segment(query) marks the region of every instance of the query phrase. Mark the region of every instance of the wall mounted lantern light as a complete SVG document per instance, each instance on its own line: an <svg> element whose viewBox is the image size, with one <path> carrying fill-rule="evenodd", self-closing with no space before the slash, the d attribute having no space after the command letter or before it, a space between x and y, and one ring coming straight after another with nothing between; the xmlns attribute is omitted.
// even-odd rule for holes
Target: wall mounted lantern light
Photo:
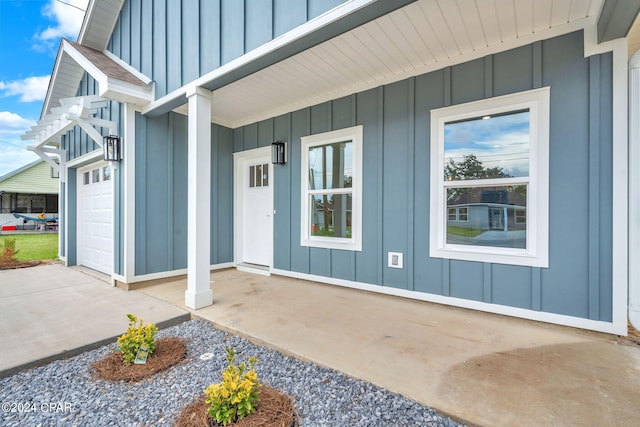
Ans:
<svg viewBox="0 0 640 427"><path fill-rule="evenodd" d="M271 164L285 164L287 159L286 158L286 142L277 141L272 143L271 150Z"/></svg>
<svg viewBox="0 0 640 427"><path fill-rule="evenodd" d="M103 140L104 160L111 162L118 162L122 160L121 151L121 138L113 135L104 136Z"/></svg>

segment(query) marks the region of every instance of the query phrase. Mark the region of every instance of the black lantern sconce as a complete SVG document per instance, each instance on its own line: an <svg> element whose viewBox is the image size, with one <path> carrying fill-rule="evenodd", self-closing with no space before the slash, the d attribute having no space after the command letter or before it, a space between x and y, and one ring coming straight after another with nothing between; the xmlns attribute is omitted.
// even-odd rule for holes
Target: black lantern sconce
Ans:
<svg viewBox="0 0 640 427"><path fill-rule="evenodd" d="M104 136L103 140L104 160L111 162L118 162L122 160L121 151L121 138L113 135Z"/></svg>
<svg viewBox="0 0 640 427"><path fill-rule="evenodd" d="M271 164L286 164L286 142L277 141L272 143L271 150Z"/></svg>

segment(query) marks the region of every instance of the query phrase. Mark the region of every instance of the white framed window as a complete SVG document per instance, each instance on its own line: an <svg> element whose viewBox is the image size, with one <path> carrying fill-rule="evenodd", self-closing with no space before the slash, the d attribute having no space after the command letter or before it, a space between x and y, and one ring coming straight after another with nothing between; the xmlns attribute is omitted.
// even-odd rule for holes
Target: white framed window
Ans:
<svg viewBox="0 0 640 427"><path fill-rule="evenodd" d="M458 221L467 222L468 220L468 208L466 207L462 207L457 209L458 213Z"/></svg>
<svg viewBox="0 0 640 427"><path fill-rule="evenodd" d="M301 235L300 245L304 246L358 251L362 251L362 152L363 126L357 126L334 131L302 137L301 142Z"/></svg>
<svg viewBox="0 0 640 427"><path fill-rule="evenodd" d="M430 257L530 266L548 267L548 221L549 87L431 110L430 223Z"/></svg>

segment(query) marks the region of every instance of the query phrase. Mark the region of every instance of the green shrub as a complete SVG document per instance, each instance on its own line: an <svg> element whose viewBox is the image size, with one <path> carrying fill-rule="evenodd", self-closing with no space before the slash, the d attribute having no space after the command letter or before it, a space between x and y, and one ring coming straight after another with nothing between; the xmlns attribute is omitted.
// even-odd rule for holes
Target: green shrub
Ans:
<svg viewBox="0 0 640 427"><path fill-rule="evenodd" d="M150 357L155 349L156 340L155 339L155 335L158 329L156 325L152 324L143 325L143 319L131 314L127 314L129 321L129 326L126 332L117 339L119 349L123 356L124 362L126 365L130 365L135 359L141 344L145 343L149 346L148 355Z"/></svg>
<svg viewBox="0 0 640 427"><path fill-rule="evenodd" d="M254 355L248 359L249 371L245 362L235 365L236 354L234 349L228 348L226 358L228 362L228 366L222 373L223 382L216 384L211 384L204 390L209 416L219 424L226 425L234 422L256 411L259 403L258 377L254 367L258 360Z"/></svg>
<svg viewBox="0 0 640 427"><path fill-rule="evenodd" d="M16 261L16 255L20 252L16 248L16 238L9 238L7 237L3 239L3 246L2 251L0 254L0 261L5 262L9 262Z"/></svg>

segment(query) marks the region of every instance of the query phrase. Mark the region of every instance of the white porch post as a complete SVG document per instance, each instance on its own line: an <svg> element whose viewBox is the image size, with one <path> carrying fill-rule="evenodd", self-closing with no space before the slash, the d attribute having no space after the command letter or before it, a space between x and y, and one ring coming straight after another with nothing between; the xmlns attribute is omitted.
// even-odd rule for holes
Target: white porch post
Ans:
<svg viewBox="0 0 640 427"><path fill-rule="evenodd" d="M637 164L640 160L640 51L637 51L632 57L629 63L629 262L629 320L636 329L640 329L640 266L638 262L640 258L640 168Z"/></svg>
<svg viewBox="0 0 640 427"><path fill-rule="evenodd" d="M188 277L188 286L185 292L185 305L193 309L198 309L212 304L212 294L210 286L210 214L211 210L210 195L211 160L211 106L212 92L199 87L192 87L187 90L186 94L188 101L188 249L187 271Z"/></svg>
<svg viewBox="0 0 640 427"><path fill-rule="evenodd" d="M135 117L136 111L134 105L127 103L124 105L123 148L122 170L124 183L122 199L124 204L123 227L124 227L123 258L123 265L122 274L127 284L134 278L135 272L135 184L135 152L136 140ZM111 134L116 134L116 130L111 130Z"/></svg>

